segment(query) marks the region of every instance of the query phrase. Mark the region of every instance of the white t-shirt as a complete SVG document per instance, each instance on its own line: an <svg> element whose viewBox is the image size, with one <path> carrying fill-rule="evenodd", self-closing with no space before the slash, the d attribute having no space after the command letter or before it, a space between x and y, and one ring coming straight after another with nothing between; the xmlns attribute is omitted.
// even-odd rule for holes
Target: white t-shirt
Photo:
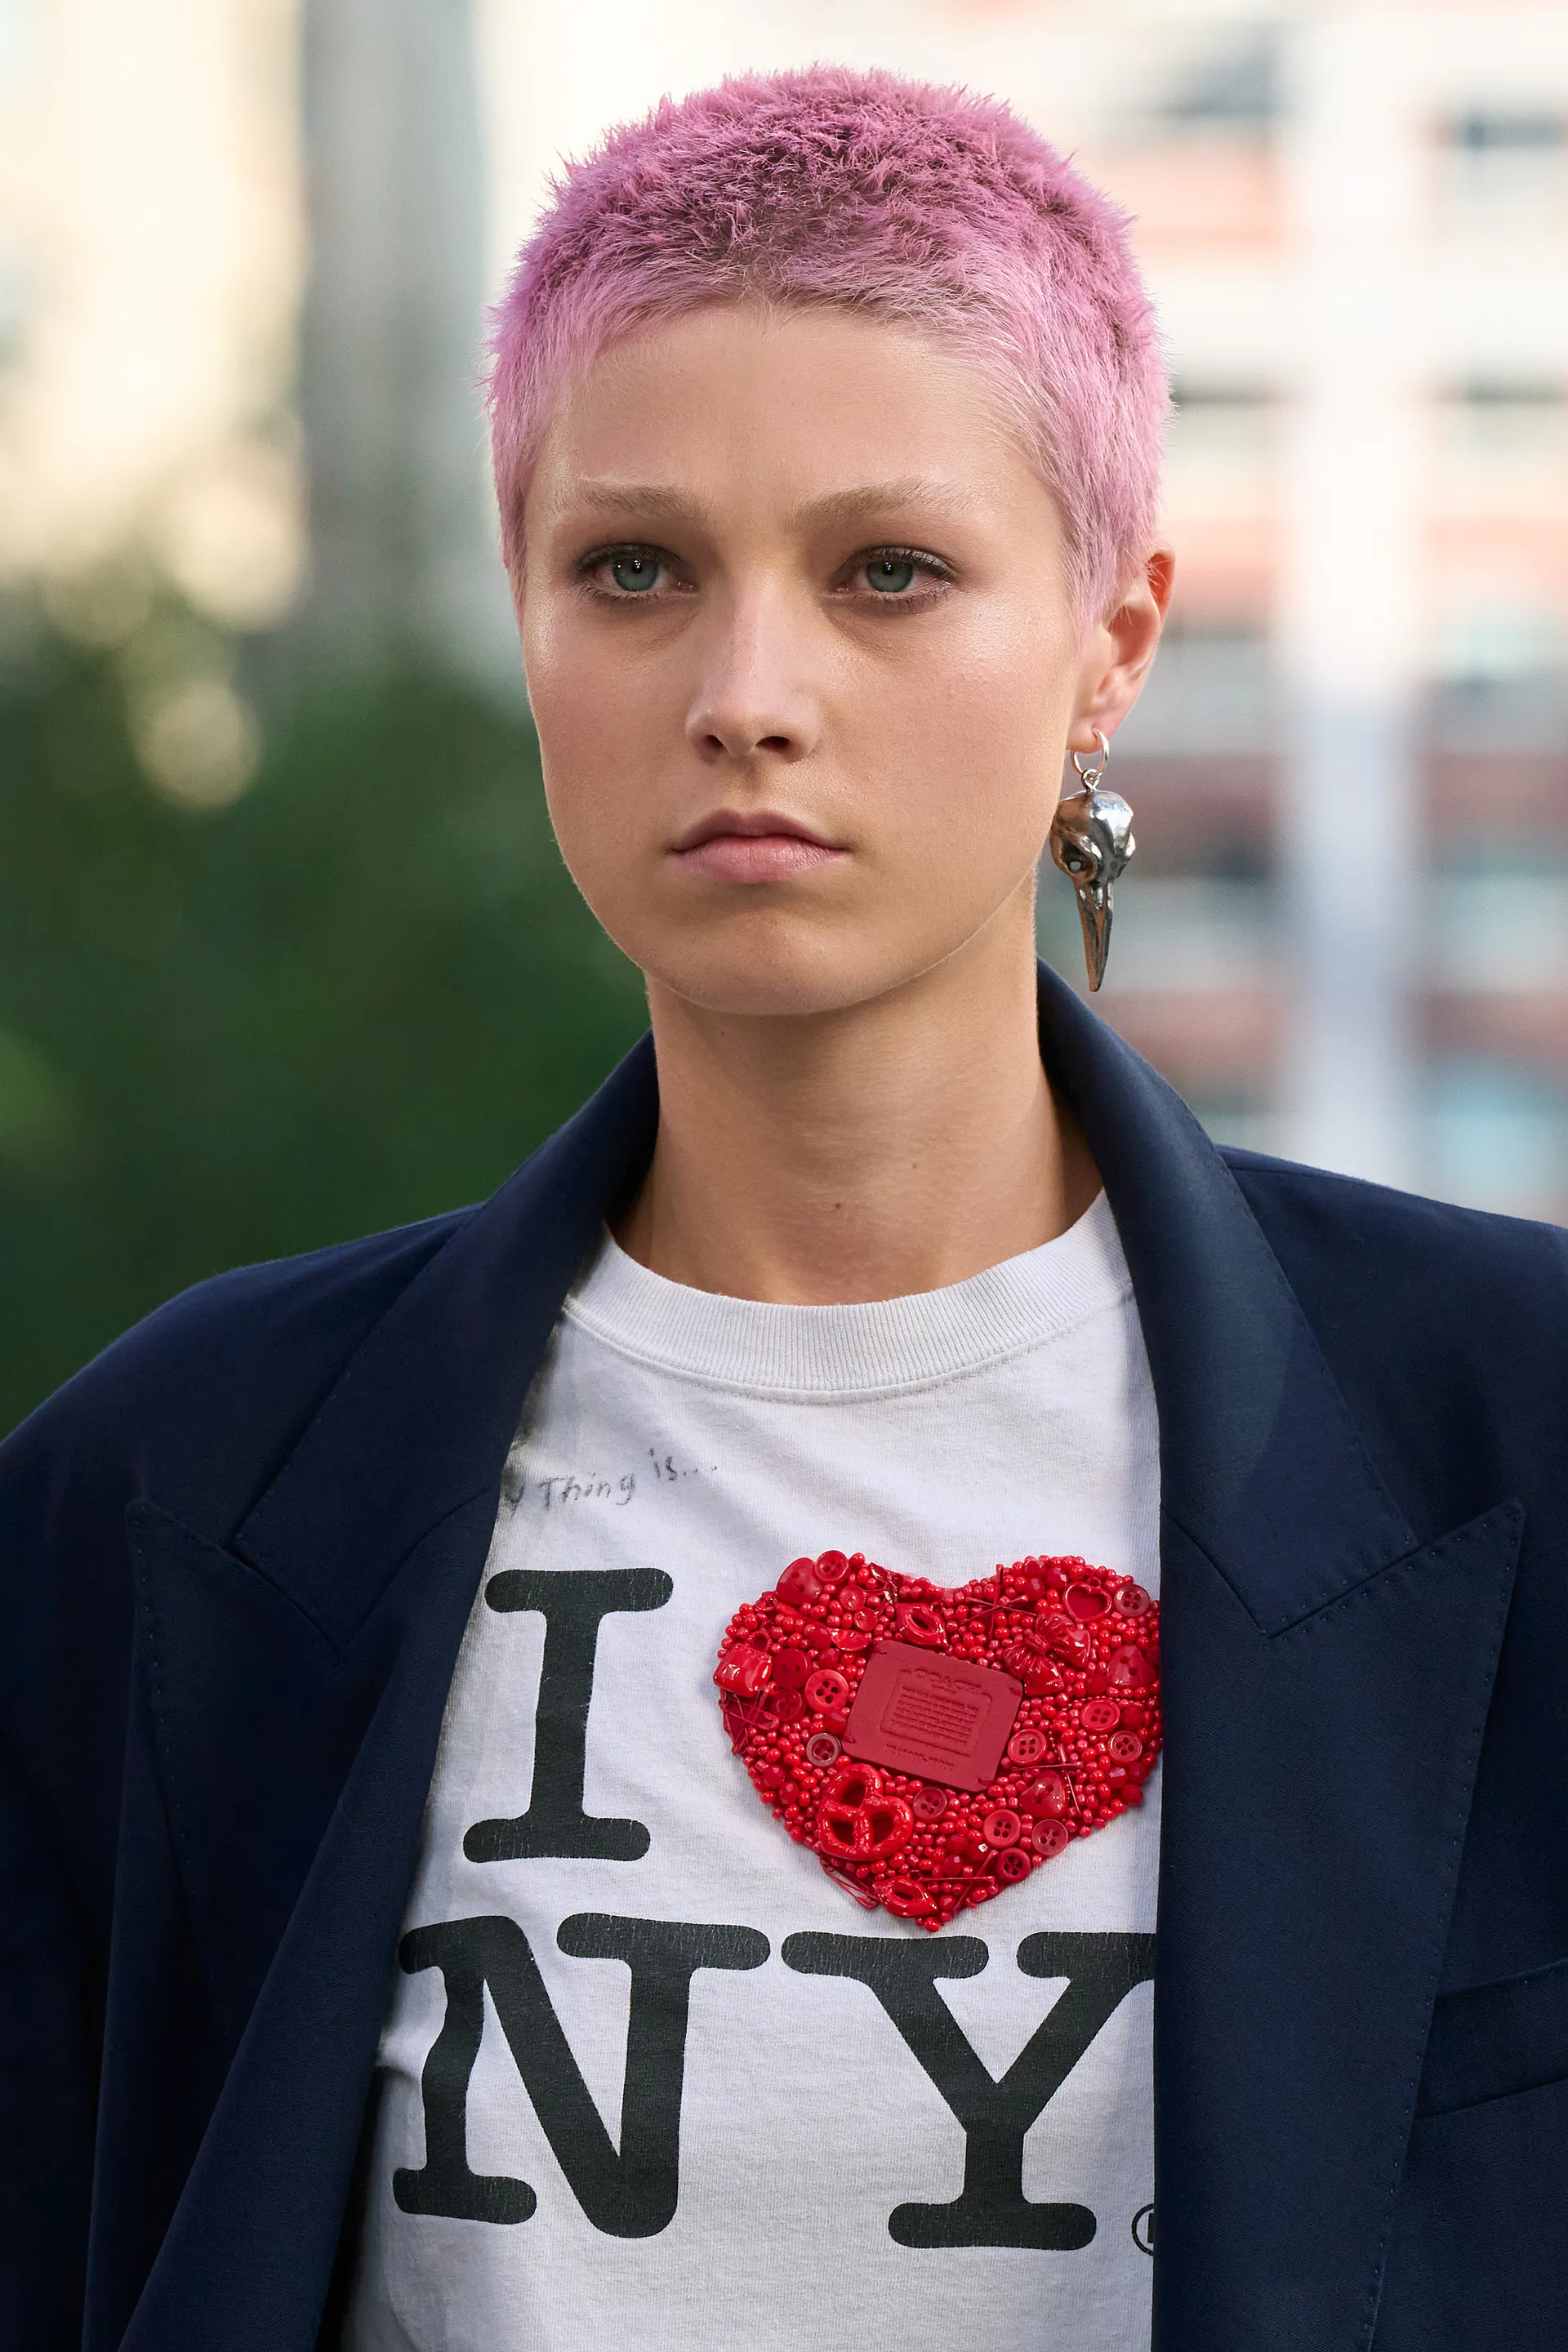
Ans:
<svg viewBox="0 0 1568 2352"><path fill-rule="evenodd" d="M567 1304L525 1409L489 1560L454 1675L387 2022L362 2249L346 2341L353 2352L860 2352L884 2344L903 2352L1132 2352L1149 2340L1152 2145L1151 2016L1160 1774L1143 1803L938 1932L854 1904L761 1803L725 1733L711 1675L727 1621L798 1557L837 1549L951 1586L1029 1555L1077 1555L1158 1590L1156 1417L1142 1337L1113 1220L1102 1196L1068 1234L953 1287L880 1303L821 1308L742 1302L667 1283L607 1242Z"/></svg>

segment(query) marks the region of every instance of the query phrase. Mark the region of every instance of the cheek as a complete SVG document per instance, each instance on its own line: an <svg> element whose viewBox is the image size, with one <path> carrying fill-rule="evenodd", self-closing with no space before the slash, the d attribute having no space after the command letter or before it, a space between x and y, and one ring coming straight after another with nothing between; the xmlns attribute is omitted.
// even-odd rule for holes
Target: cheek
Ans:
<svg viewBox="0 0 1568 2352"><path fill-rule="evenodd" d="M572 629L543 623L524 628L522 642L530 702L540 742L547 796L564 850L573 855L567 835L580 828L589 833L588 815L617 835L622 829L623 807L636 803L637 777L645 775L651 721L648 701L622 665L574 645Z"/></svg>
<svg viewBox="0 0 1568 2352"><path fill-rule="evenodd" d="M1010 859L1045 832L1059 790L1060 746L1071 689L1062 649L1039 632L993 614L945 644L940 659L907 663L876 697L862 697L855 723L868 766L887 772L905 816L928 835L942 835L963 862L984 869L994 856Z"/></svg>

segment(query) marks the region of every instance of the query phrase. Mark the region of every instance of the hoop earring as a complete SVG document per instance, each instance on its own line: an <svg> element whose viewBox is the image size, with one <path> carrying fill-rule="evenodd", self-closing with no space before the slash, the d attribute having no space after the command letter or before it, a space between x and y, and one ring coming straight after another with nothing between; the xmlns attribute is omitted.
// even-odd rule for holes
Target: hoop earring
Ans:
<svg viewBox="0 0 1568 2352"><path fill-rule="evenodd" d="M1068 754L1083 792L1058 801L1048 835L1053 861L1073 885L1079 915L1089 991L1100 990L1107 964L1113 908L1113 888L1135 850L1131 806L1117 793L1100 787L1110 757L1108 738L1097 730L1098 756L1088 762L1075 751Z"/></svg>

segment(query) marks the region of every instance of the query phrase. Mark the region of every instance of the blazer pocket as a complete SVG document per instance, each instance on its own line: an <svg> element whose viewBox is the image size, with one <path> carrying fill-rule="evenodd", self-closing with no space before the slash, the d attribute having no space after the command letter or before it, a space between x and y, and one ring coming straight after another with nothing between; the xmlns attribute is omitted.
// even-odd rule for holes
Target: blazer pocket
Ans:
<svg viewBox="0 0 1568 2352"><path fill-rule="evenodd" d="M1488 1985L1437 1998L1418 2100L1418 2116L1441 2115L1568 2078L1568 1958L1544 1969Z"/></svg>

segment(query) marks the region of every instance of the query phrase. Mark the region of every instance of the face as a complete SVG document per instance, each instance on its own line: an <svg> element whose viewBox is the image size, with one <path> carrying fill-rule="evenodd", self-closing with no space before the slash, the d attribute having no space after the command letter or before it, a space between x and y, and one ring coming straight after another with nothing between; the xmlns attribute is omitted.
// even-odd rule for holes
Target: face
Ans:
<svg viewBox="0 0 1568 2352"><path fill-rule="evenodd" d="M526 580L518 583L519 621L552 817L569 868L605 930L660 988L720 1013L812 1014L859 1005L1005 934L1032 953L1032 878L1058 793L1065 751L1111 730L1135 695L1158 635L1163 573L1086 637L1066 593L1060 527L1051 499L999 421L981 374L921 337L834 309L773 313L739 308L701 311L608 352L585 373L552 417L525 504Z"/></svg>

